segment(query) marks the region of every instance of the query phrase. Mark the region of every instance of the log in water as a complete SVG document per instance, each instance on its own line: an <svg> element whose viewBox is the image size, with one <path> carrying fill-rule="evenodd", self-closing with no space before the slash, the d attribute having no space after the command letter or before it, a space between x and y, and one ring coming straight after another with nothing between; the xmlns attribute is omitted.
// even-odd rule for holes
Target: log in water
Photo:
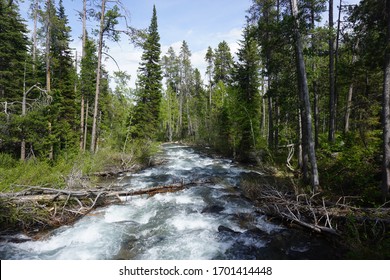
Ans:
<svg viewBox="0 0 390 280"><path fill-rule="evenodd" d="M189 147L178 145L164 145L160 156L164 164L133 174L125 174L115 179L114 184L122 187L126 191L132 192L156 186L202 182L190 188L184 188L176 192L158 193L152 196L140 196L122 197L123 203L94 210L71 226L64 226L51 232L47 237L36 241L26 239L17 243L13 237L0 242L0 259L157 259L298 259L320 259L337 258L336 250L319 238L288 229L268 221L249 200L244 197L239 187L241 174L251 172L225 159L215 159L201 155Z"/></svg>

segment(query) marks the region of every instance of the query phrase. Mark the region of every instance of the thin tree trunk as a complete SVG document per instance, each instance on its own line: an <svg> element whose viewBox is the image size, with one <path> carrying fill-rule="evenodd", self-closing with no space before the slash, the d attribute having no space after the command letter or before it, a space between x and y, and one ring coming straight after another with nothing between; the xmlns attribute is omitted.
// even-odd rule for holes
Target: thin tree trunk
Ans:
<svg viewBox="0 0 390 280"><path fill-rule="evenodd" d="M277 151L279 144L279 135L280 117L280 113L279 98L276 97L275 100L275 115L276 125L274 129L275 133L274 134L274 146Z"/></svg>
<svg viewBox="0 0 390 280"><path fill-rule="evenodd" d="M354 83L353 78L355 77L352 77L352 81L351 81L348 93L347 100L346 111L345 116L345 120L344 133L345 133L349 132L350 128L350 117L352 109L352 103L354 87ZM356 62L357 58L358 57L354 54L353 53L352 61L352 65ZM357 49L358 45L359 42L357 42L355 46L355 49ZM354 49L353 52L355 51Z"/></svg>
<svg viewBox="0 0 390 280"><path fill-rule="evenodd" d="M314 78L313 84L314 104L314 136L315 148L317 149L319 146L319 106L318 85L317 80L318 79ZM315 26L315 11L314 2L312 2L311 13L311 28L314 32ZM313 33L311 37L311 44L312 50L314 54L316 53L315 36L313 31ZM317 72L316 71L317 67L315 60L313 62L312 69L313 73ZM315 77L317 76L314 73Z"/></svg>
<svg viewBox="0 0 390 280"><path fill-rule="evenodd" d="M265 98L265 94L266 90L265 89L264 77L262 74L261 78L262 92L261 92L262 110L261 130L262 135L265 139L267 134L266 129L266 109Z"/></svg>
<svg viewBox="0 0 390 280"><path fill-rule="evenodd" d="M95 153L96 148L97 130L98 112L99 112L98 108L100 91L101 66L102 53L103 43L104 21L105 12L106 0L102 0L101 16L100 23L99 39L98 48L98 62L96 78L96 88L95 97L94 108L93 121L91 139L91 145L90 149L91 153Z"/></svg>
<svg viewBox="0 0 390 280"><path fill-rule="evenodd" d="M38 1L40 0L35 0L33 9L33 14L34 20L33 18L34 23L33 32L32 39L33 37L32 55L33 63L32 68L33 66L33 74L35 74L36 63L37 37L37 30L38 12Z"/></svg>
<svg viewBox="0 0 390 280"><path fill-rule="evenodd" d="M46 29L46 41L45 45L46 57L46 89L48 94L50 93L51 89L51 69L50 65L51 61L50 56L50 49L51 25L51 12L50 14L51 8L50 10L51 4L51 0L47 0L47 8Z"/></svg>
<svg viewBox="0 0 390 280"><path fill-rule="evenodd" d="M84 119L85 101L84 86L82 83L81 88L81 98L80 119L80 150L85 151L85 145L84 143L86 140L84 133ZM86 4L87 0L83 0L83 17L82 22L83 26L82 35L82 56L81 61L85 57L86 37L86 12L87 14Z"/></svg>
<svg viewBox="0 0 390 280"><path fill-rule="evenodd" d="M344 133L348 133L350 129L350 119L352 104L353 92L354 88L354 84L355 83L351 82L349 88L347 99L346 111L345 116L345 122Z"/></svg>
<svg viewBox="0 0 390 280"><path fill-rule="evenodd" d="M313 84L314 98L314 136L315 148L317 149L319 146L319 119L320 115L319 108L319 103L318 86L316 80Z"/></svg>
<svg viewBox="0 0 390 280"><path fill-rule="evenodd" d="M89 106L89 102L87 99L86 104L85 115L84 132L83 150L84 151L86 151L86 147L88 131L88 122Z"/></svg>
<svg viewBox="0 0 390 280"><path fill-rule="evenodd" d="M47 0L47 19L46 26L47 30L46 35L46 84L46 90L48 94L50 94L51 88L51 59L50 50L51 46L50 42L51 36L51 0ZM54 157L54 148L52 143L50 144L49 153L49 158L51 161ZM51 136L52 130L52 124L49 120L48 126L49 136Z"/></svg>
<svg viewBox="0 0 390 280"><path fill-rule="evenodd" d="M273 148L274 142L274 136L273 117L273 104L272 97L268 95L268 144L271 149ZM269 88L268 89L269 91Z"/></svg>
<svg viewBox="0 0 390 280"><path fill-rule="evenodd" d="M383 93L382 100L383 98L382 111L383 133L383 172L382 189L383 197L385 201L389 193L390 187L390 51L386 48L385 59L384 80ZM387 0L386 3L387 30L387 45L390 45L390 0Z"/></svg>
<svg viewBox="0 0 390 280"><path fill-rule="evenodd" d="M306 119L302 121L305 128L303 131L303 141L307 140L308 146L308 150L311 166L311 175L313 192L318 191L319 185L319 179L317 163L315 150L314 143L312 135L312 128L311 109L310 104L308 87L305 66L303 52L303 47L302 42L301 35L299 31L299 26L298 11L297 0L291 0L290 2L292 14L294 18L295 28L295 44L297 60L298 81L300 85L299 88L301 92L300 96L301 98L301 106L302 114Z"/></svg>
<svg viewBox="0 0 390 280"><path fill-rule="evenodd" d="M328 139L331 143L335 141L335 120L336 116L335 105L336 107L335 100L335 80L334 57L334 47L333 24L333 0L329 0L329 33L330 31L329 40L329 110L330 114L329 115L329 126Z"/></svg>
<svg viewBox="0 0 390 280"><path fill-rule="evenodd" d="M27 96L26 87L26 64L25 62L24 73L23 89L22 106L22 114L23 120L26 113L26 94ZM24 161L26 157L25 158L26 147L26 143L24 135L24 126L22 129L23 137L21 143L21 161Z"/></svg>

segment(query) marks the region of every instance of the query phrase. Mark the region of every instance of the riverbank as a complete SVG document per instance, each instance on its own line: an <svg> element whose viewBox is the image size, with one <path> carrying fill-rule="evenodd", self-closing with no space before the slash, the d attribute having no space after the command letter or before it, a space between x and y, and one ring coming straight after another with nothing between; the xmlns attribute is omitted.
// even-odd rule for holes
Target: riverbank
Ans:
<svg viewBox="0 0 390 280"><path fill-rule="evenodd" d="M324 185L322 191L314 194L310 190L301 180L298 172L293 172L285 166L285 157L281 155L281 164L277 164L278 159L274 160L262 161L261 159L253 160L249 167L255 171L254 173L243 177L240 186L245 195L259 207L271 219L277 219L286 226L293 228L299 228L311 234L318 235L330 240L343 251L344 258L361 259L390 259L390 209L387 204L379 204L375 207L364 203L364 197L333 192ZM220 157L221 154L209 147L197 146L196 149L203 153L213 157Z"/></svg>
<svg viewBox="0 0 390 280"><path fill-rule="evenodd" d="M93 195L104 190L107 178L117 176L122 173L129 173L136 172L153 164L152 157L158 150L156 144L147 142L144 146L136 145L132 146L125 152L120 152L107 148L103 148L93 155L85 153L64 154L52 161L31 158L25 162L21 162L1 153L0 176L0 193L4 194L0 199L0 235L10 235L21 232L31 237L39 237L42 233L60 226L70 224L99 206L105 206L108 201ZM19 200L11 199L13 195L24 193L37 196L33 199ZM81 196L69 195L86 191L92 195ZM55 195L48 199L45 195Z"/></svg>

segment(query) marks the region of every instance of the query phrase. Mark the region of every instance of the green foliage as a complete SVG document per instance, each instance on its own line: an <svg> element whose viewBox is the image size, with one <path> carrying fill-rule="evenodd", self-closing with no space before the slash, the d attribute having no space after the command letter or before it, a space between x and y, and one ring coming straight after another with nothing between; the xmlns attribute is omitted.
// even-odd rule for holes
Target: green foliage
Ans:
<svg viewBox="0 0 390 280"><path fill-rule="evenodd" d="M380 221L368 220L359 221L353 216L347 216L345 228L346 228L345 238L349 249L349 251L346 258L353 259L390 259L390 232L387 225Z"/></svg>
<svg viewBox="0 0 390 280"><path fill-rule="evenodd" d="M131 129L133 137L152 139L156 138L160 111L161 93L162 83L161 85L162 75L160 60L161 51L160 38L158 30L156 10L154 6L151 23L149 27L147 39L143 45L144 51L142 57L142 61L139 68L139 79L138 84L139 88L136 101L137 105L136 104L132 118L132 125Z"/></svg>
<svg viewBox="0 0 390 280"><path fill-rule="evenodd" d="M367 146L363 144L359 134L354 133L350 133L343 137L339 135L336 138L336 142L332 144L322 141L321 148L319 151L319 168L322 175L323 186L334 195L345 196L362 196L361 203L366 206L373 206L381 203L380 196L381 164L380 159L380 139L378 134L371 137L369 142L366 142Z"/></svg>

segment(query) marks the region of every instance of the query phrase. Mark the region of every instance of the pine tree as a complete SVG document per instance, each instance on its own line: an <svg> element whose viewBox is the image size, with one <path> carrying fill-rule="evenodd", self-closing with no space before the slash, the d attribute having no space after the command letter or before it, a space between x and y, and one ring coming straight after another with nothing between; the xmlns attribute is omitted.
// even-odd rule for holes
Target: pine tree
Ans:
<svg viewBox="0 0 390 280"><path fill-rule="evenodd" d="M71 40L70 35L71 28L68 24L68 20L62 1L60 0L58 9L55 15L52 26L51 39L51 45L52 81L51 85L53 92L53 102L51 107L53 119L52 120L53 132L56 136L59 150L70 145L74 146L76 139L76 121L75 98L75 92L74 88L75 80L75 69L73 65L73 61L69 44Z"/></svg>
<svg viewBox="0 0 390 280"><path fill-rule="evenodd" d="M259 130L260 126L259 122L260 108L260 97L259 93L260 79L259 75L260 71L260 60L259 49L256 40L250 36L250 31L248 26L244 31L243 39L240 43L241 48L239 50L237 54L238 58L238 62L235 66L235 79L238 85L237 108L240 112L240 117L241 139L239 149L240 157L245 160L248 159L248 152L249 152L256 147L256 142L259 135Z"/></svg>
<svg viewBox="0 0 390 280"><path fill-rule="evenodd" d="M16 5L9 1L4 0L0 0L0 79L0 101L13 98L22 97L20 93L23 87L24 71L27 53L28 40L26 36L27 32L26 26L20 16Z"/></svg>
<svg viewBox="0 0 390 280"><path fill-rule="evenodd" d="M23 132L16 128L21 124L14 121L17 121L17 115L21 114L22 108L21 104L24 87L29 86L26 75L26 71L30 68L31 61L28 56L27 50L29 42L26 35L27 31L26 27L21 18L16 4L11 1L0 0L0 92L0 152L4 151L16 154L18 153L19 147L16 139L23 139Z"/></svg>
<svg viewBox="0 0 390 280"><path fill-rule="evenodd" d="M231 53L230 48L226 41L222 41L222 42L218 44L218 48L214 51L214 84L216 84L220 81L221 81L226 84L230 82L232 66L233 66L233 59Z"/></svg>
<svg viewBox="0 0 390 280"><path fill-rule="evenodd" d="M133 136L138 137L151 139L155 138L158 126L161 97L162 79L162 72L160 62L161 49L160 38L158 31L157 16L155 5L153 8L153 14L148 31L147 38L143 46L144 49L139 69L138 82L138 86L139 90L137 100L137 105L135 108L133 122L134 126L132 130Z"/></svg>

